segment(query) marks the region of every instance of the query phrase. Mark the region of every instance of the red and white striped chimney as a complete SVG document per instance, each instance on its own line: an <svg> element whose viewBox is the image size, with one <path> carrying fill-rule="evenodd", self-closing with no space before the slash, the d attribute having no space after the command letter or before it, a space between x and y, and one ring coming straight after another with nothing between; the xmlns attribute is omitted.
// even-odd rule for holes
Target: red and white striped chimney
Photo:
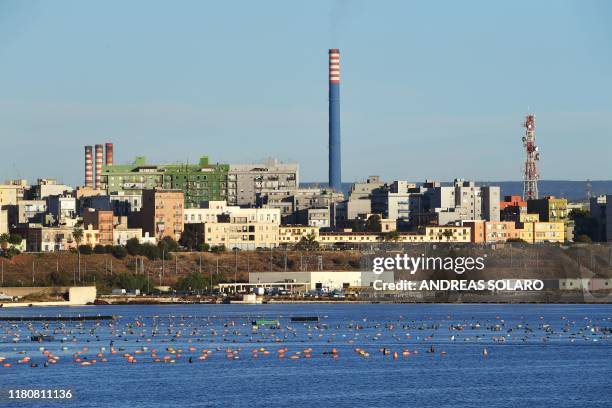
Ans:
<svg viewBox="0 0 612 408"><path fill-rule="evenodd" d="M85 146L85 187L93 187L93 151L92 146Z"/></svg>
<svg viewBox="0 0 612 408"><path fill-rule="evenodd" d="M100 190L102 169L103 157L103 145L101 144L96 144L95 147L95 188Z"/></svg>
<svg viewBox="0 0 612 408"><path fill-rule="evenodd" d="M113 165L114 158L113 147L113 143L106 143L105 146L105 163L108 167Z"/></svg>
<svg viewBox="0 0 612 408"><path fill-rule="evenodd" d="M329 83L340 83L340 53L339 49L329 49Z"/></svg>

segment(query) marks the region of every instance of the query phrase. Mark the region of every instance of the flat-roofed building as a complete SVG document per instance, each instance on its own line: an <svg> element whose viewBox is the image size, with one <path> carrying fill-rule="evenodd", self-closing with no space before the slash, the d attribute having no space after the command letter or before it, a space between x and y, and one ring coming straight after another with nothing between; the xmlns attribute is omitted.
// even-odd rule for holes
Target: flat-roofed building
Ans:
<svg viewBox="0 0 612 408"><path fill-rule="evenodd" d="M282 163L277 160L273 159L263 163L255 164L230 164L227 179L227 201L229 205L234 205L250 207L255 206L258 194L263 195L276 191L285 191L290 192L299 188L299 165L295 163Z"/></svg>

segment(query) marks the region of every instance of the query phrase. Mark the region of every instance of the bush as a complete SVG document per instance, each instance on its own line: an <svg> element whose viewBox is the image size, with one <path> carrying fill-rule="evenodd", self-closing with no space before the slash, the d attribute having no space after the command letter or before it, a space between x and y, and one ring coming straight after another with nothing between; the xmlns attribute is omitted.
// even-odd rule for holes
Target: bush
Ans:
<svg viewBox="0 0 612 408"><path fill-rule="evenodd" d="M105 247L102 245L98 244L94 246L93 252L97 254L104 254L105 252Z"/></svg>
<svg viewBox="0 0 612 408"><path fill-rule="evenodd" d="M579 243L591 243L592 241L592 240L588 235L584 234L580 234L574 238L574 242Z"/></svg>
<svg viewBox="0 0 612 408"><path fill-rule="evenodd" d="M126 248L122 246L116 246L112 248L112 254L115 258L119 259L123 259L127 256L128 252Z"/></svg>
<svg viewBox="0 0 612 408"><path fill-rule="evenodd" d="M159 249L165 253L176 252L179 250L179 245L175 240L170 237L166 236L160 241L159 241L158 245Z"/></svg>
<svg viewBox="0 0 612 408"><path fill-rule="evenodd" d="M126 243L126 248L128 253L133 256L140 255L141 255L141 245L138 239L136 238L130 238Z"/></svg>
<svg viewBox="0 0 612 408"><path fill-rule="evenodd" d="M197 290L206 288L207 281L202 274L196 272L192 272L186 276L179 279L173 287L177 290Z"/></svg>
<svg viewBox="0 0 612 408"><path fill-rule="evenodd" d="M221 244L222 245L213 246L211 249L211 250L213 253L217 253L224 252L225 250L225 245Z"/></svg>
<svg viewBox="0 0 612 408"><path fill-rule="evenodd" d="M18 246L22 243L22 239L21 235L17 234L10 234L9 239L9 243L13 245Z"/></svg>
<svg viewBox="0 0 612 408"><path fill-rule="evenodd" d="M153 244L145 243L140 246L140 254L147 257L150 260L156 260L161 258L160 253L161 255L161 252L159 248Z"/></svg>
<svg viewBox="0 0 612 408"><path fill-rule="evenodd" d="M79 252L84 255L91 255L93 252L93 250L91 246L89 245L80 245L78 248Z"/></svg>
<svg viewBox="0 0 612 408"><path fill-rule="evenodd" d="M105 245L104 248L105 253L110 254L113 252L113 247L114 249L113 245Z"/></svg>
<svg viewBox="0 0 612 408"><path fill-rule="evenodd" d="M211 251L210 250L211 248L209 244L205 243L203 243L199 245L199 250L205 252Z"/></svg>

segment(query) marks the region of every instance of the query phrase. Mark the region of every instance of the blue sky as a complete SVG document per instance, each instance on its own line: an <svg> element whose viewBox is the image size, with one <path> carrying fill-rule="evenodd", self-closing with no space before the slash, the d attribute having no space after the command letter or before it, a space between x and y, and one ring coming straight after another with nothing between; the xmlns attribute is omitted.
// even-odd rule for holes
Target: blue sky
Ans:
<svg viewBox="0 0 612 408"><path fill-rule="evenodd" d="M521 121L528 108L536 114L538 143L542 152L540 171L542 179L612 179L612 1L467 1L377 1L222 1L0 1L0 179L52 177L74 184L83 182L83 145L114 141L117 162L127 162L142 154L152 162L196 161L202 153L219 162L253 162L269 157L300 162L302 181L325 181L327 177L327 48L341 47L342 90L343 181L354 181L375 173L387 180L402 179L420 181L426 178L449 180L455 177L482 180L520 180L523 157Z"/></svg>

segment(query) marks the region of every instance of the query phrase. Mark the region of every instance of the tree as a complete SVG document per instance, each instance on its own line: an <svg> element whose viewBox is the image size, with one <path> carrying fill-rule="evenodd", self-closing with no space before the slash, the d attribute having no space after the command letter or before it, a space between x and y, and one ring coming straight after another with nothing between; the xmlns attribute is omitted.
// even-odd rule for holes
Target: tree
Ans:
<svg viewBox="0 0 612 408"><path fill-rule="evenodd" d="M159 247L149 243L146 243L141 245L140 250L140 254L147 257L150 260L156 260L160 258L161 257L161 253Z"/></svg>
<svg viewBox="0 0 612 408"><path fill-rule="evenodd" d="M9 239L9 243L15 246L17 246L21 245L23 239L22 239L21 235L14 233L15 234L10 234Z"/></svg>
<svg viewBox="0 0 612 408"><path fill-rule="evenodd" d="M179 250L179 246L177 242L173 239L167 236L161 239L158 244L159 250L165 253L166 254L172 252L176 252Z"/></svg>
<svg viewBox="0 0 612 408"><path fill-rule="evenodd" d="M367 232L381 232L382 230L381 220L381 216L378 214L373 214L367 219L365 228Z"/></svg>
<svg viewBox="0 0 612 408"><path fill-rule="evenodd" d="M195 272L190 272L187 276L180 278L174 286L175 289L184 291L189 290L198 290L206 288L207 281L201 273Z"/></svg>
<svg viewBox="0 0 612 408"><path fill-rule="evenodd" d="M113 247L112 252L113 256L118 259L123 259L127 256L128 252L126 248L122 246L118 245Z"/></svg>
<svg viewBox="0 0 612 408"><path fill-rule="evenodd" d="M316 236L312 233L302 237L300 241L295 245L295 249L298 250L308 251L317 250L319 247L319 243L316 238Z"/></svg>
<svg viewBox="0 0 612 408"><path fill-rule="evenodd" d="M138 239L136 238L130 238L126 243L126 248L128 253L133 256L140 255L141 253L141 245Z"/></svg>
<svg viewBox="0 0 612 408"><path fill-rule="evenodd" d="M0 247L3 251L4 253L7 250L9 242L9 235L5 233L4 233L0 235Z"/></svg>
<svg viewBox="0 0 612 408"><path fill-rule="evenodd" d="M574 238L574 242L581 243L591 243L592 241L592 240L588 235L584 234L580 234Z"/></svg>
<svg viewBox="0 0 612 408"><path fill-rule="evenodd" d="M391 241L395 242L399 240L400 235L398 231L396 230L392 231L390 231L386 233L385 232L384 239L386 241Z"/></svg>
<svg viewBox="0 0 612 408"><path fill-rule="evenodd" d="M72 234L75 241L77 245L78 263L78 276L79 282L81 279L81 253L79 249L83 236L83 231L81 228L75 227Z"/></svg>
<svg viewBox="0 0 612 408"><path fill-rule="evenodd" d="M87 244L83 245L79 245L78 248L78 253L80 254L87 255L91 255L93 252L93 250L91 246Z"/></svg>

